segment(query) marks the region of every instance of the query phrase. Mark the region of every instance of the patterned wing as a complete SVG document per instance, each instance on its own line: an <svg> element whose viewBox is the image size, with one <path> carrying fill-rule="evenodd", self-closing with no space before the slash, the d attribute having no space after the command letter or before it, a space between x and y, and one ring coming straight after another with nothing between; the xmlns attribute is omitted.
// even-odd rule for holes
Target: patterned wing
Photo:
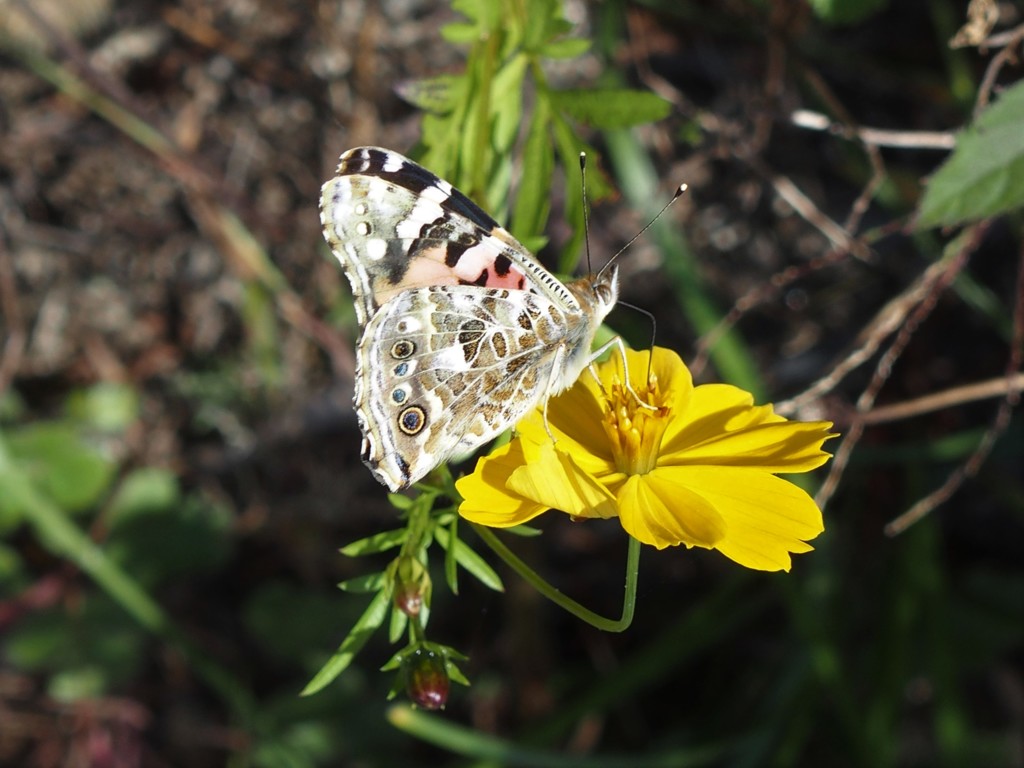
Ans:
<svg viewBox="0 0 1024 768"><path fill-rule="evenodd" d="M352 286L359 321L364 327L380 307L405 290L434 285L468 285L526 290L542 295L568 311L580 311L575 297L536 261L521 244L461 192L402 155L377 147L361 147L342 153L335 177L322 186L320 210L325 238L342 265Z"/></svg>
<svg viewBox="0 0 1024 768"><path fill-rule="evenodd" d="M542 295L522 291L465 286L410 289L384 306L366 328L367 346L356 384L355 405L364 435L363 459L381 482L396 492L421 478L435 466L453 455L467 453L508 429L549 394L549 386L563 378L564 368L584 366L596 325L591 314L566 313Z"/></svg>

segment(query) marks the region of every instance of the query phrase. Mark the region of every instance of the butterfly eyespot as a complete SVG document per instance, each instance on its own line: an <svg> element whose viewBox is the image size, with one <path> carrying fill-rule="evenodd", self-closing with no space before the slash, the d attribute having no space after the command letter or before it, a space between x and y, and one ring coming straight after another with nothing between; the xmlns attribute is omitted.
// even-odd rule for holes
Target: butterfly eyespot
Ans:
<svg viewBox="0 0 1024 768"><path fill-rule="evenodd" d="M397 365L394 369L394 375L401 377L406 375L409 369L409 365L406 361Z"/></svg>
<svg viewBox="0 0 1024 768"><path fill-rule="evenodd" d="M367 205L362 202L355 205L354 210L355 215L361 216L366 215L368 211Z"/></svg>
<svg viewBox="0 0 1024 768"><path fill-rule="evenodd" d="M423 409L418 406L410 406L401 412L398 420L398 424L402 432L412 437L422 431L426 424L426 415Z"/></svg>
<svg viewBox="0 0 1024 768"><path fill-rule="evenodd" d="M422 326L420 322L413 318L404 318L396 324L396 331L400 334L412 333L421 330Z"/></svg>
<svg viewBox="0 0 1024 768"><path fill-rule="evenodd" d="M361 236L365 237L370 235L372 231L372 227L367 221L361 221L356 224L356 232Z"/></svg>
<svg viewBox="0 0 1024 768"><path fill-rule="evenodd" d="M400 360L405 359L413 355L416 348L413 342L406 340L401 340L394 343L391 349L392 357Z"/></svg>
<svg viewBox="0 0 1024 768"><path fill-rule="evenodd" d="M393 401L397 404L402 404L407 398L407 391L401 388L397 388L392 391L392 397Z"/></svg>

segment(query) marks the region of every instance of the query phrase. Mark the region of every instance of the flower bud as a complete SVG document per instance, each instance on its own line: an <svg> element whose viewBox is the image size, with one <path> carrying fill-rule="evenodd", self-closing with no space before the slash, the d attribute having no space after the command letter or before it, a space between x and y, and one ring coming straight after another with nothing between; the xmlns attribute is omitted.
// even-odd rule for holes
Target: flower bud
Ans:
<svg viewBox="0 0 1024 768"><path fill-rule="evenodd" d="M402 556L393 563L394 589L393 598L395 606L406 615L411 617L419 615L425 600L429 602L432 584L427 570L417 558L408 556Z"/></svg>
<svg viewBox="0 0 1024 768"><path fill-rule="evenodd" d="M436 710L444 707L449 693L450 681L444 658L438 653L420 649L408 656L403 662L407 695L413 703L425 709Z"/></svg>

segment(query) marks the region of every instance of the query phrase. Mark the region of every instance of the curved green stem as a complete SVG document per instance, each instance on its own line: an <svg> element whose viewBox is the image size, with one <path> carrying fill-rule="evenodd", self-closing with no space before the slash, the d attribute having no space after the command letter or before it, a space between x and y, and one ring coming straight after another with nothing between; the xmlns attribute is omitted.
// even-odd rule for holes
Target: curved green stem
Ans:
<svg viewBox="0 0 1024 768"><path fill-rule="evenodd" d="M626 567L622 615L618 620L604 617L590 610L564 594L545 580L510 550L489 528L473 523L473 528L481 538L496 554L545 597L582 620L601 630L612 632L622 632L630 626L634 615L640 548L640 542L633 537L629 537Z"/></svg>

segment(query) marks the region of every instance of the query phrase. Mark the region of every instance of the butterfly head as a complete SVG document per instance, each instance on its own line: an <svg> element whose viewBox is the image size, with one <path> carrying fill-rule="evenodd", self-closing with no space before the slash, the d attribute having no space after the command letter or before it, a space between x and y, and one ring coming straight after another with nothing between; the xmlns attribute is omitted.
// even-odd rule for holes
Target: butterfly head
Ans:
<svg viewBox="0 0 1024 768"><path fill-rule="evenodd" d="M590 289L592 293L598 315L603 319L611 310L617 302L619 290L618 281L618 267L616 263L611 262L590 278Z"/></svg>

